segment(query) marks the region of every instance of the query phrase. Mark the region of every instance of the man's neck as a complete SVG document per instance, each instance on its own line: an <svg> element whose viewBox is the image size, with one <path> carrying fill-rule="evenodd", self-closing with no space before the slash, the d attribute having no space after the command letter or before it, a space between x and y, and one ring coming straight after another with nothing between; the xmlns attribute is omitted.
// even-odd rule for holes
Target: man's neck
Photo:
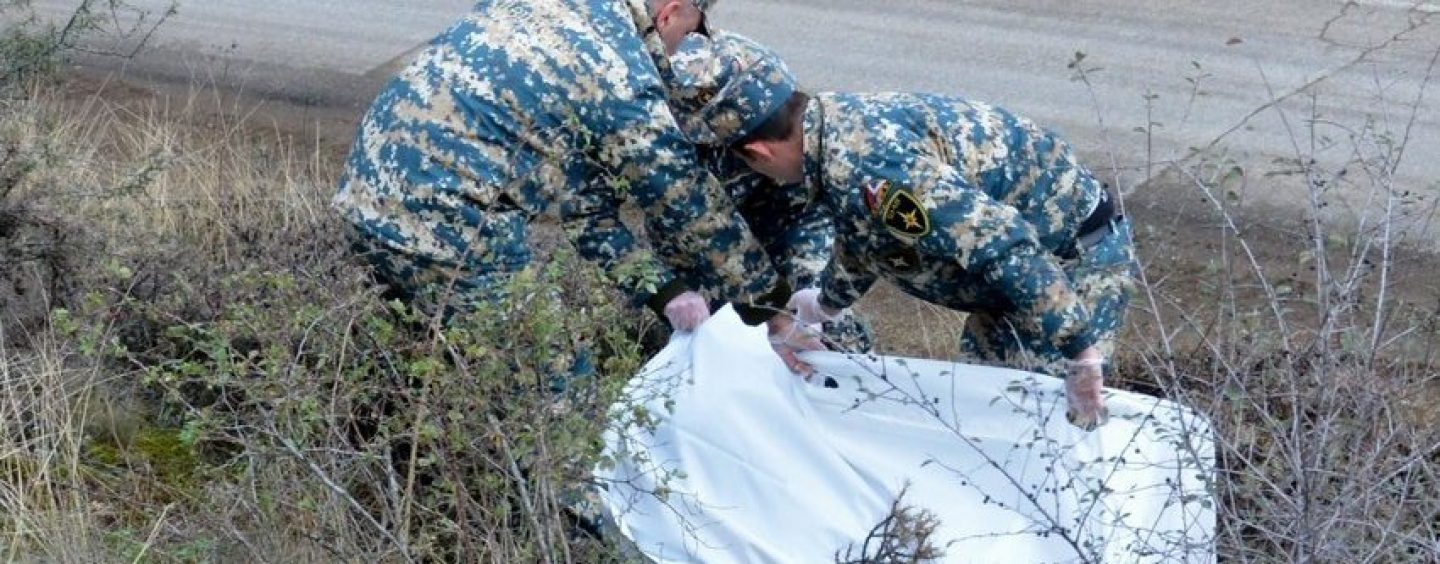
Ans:
<svg viewBox="0 0 1440 564"><path fill-rule="evenodd" d="M673 74L670 64L669 57L655 23L650 7L651 0L623 0L636 27L636 31L647 50L664 85L673 84Z"/></svg>

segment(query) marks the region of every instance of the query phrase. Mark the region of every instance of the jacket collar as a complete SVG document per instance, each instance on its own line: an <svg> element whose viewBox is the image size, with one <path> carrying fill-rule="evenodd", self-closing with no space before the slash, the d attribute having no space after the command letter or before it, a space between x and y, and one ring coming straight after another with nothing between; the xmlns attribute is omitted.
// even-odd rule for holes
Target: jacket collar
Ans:
<svg viewBox="0 0 1440 564"><path fill-rule="evenodd" d="M825 108L819 96L812 96L807 105L803 115L802 138L804 159L802 184L809 197L809 205L814 205L822 194L824 187L825 149Z"/></svg>

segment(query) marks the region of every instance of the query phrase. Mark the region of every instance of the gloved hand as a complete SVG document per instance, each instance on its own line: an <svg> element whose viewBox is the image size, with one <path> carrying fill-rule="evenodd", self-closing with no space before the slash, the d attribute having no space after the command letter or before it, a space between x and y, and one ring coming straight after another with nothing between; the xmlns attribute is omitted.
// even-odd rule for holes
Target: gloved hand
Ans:
<svg viewBox="0 0 1440 564"><path fill-rule="evenodd" d="M816 326L827 321L833 321L839 318L841 312L830 310L819 303L821 292L820 288L808 288L794 293L787 304L787 309L795 312L797 321L802 325L809 326Z"/></svg>
<svg viewBox="0 0 1440 564"><path fill-rule="evenodd" d="M705 298L695 291L687 291L671 299L664 308L664 312L672 327L678 331L692 331L702 324L710 315L709 307Z"/></svg>
<svg viewBox="0 0 1440 564"><path fill-rule="evenodd" d="M1103 373L1104 359L1096 348L1092 347L1083 351L1074 359L1067 362L1068 375L1065 379L1066 396L1068 405L1067 420L1072 424L1085 431L1092 431L1108 421L1108 411L1103 404Z"/></svg>
<svg viewBox="0 0 1440 564"><path fill-rule="evenodd" d="M808 329L786 314L780 314L773 317L767 324L769 328L769 339L773 349L791 371L802 375L808 380L813 373L813 368L799 359L796 353L811 350L826 350L818 332Z"/></svg>

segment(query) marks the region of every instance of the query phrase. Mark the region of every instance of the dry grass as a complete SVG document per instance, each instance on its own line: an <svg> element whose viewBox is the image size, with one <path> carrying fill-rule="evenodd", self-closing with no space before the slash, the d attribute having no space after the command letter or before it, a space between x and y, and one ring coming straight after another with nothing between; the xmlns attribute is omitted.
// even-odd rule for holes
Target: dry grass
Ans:
<svg viewBox="0 0 1440 564"><path fill-rule="evenodd" d="M274 267L292 256L253 261L256 250L307 239L306 249L334 248L337 239L324 205L329 191L318 161L300 158L283 143L257 143L241 136L253 134L230 123L218 129L197 127L183 115L157 104L128 107L107 104L102 96L75 105L47 91L0 104L0 128L7 170L3 204L12 219L5 250L29 246L29 253L8 253L2 273L10 289L0 321L0 353L5 426L0 439L7 487L0 488L6 536L0 544L10 560L25 557L78 562L142 556L160 541L172 556L206 548L181 541L205 494L181 445L156 441L156 424L166 416L154 412L153 394L139 385L144 370L126 362L123 340L139 337L106 310L122 300L152 300L176 293L177 271L196 274L195 286L253 267ZM170 310L177 316L205 310L208 304L192 303Z"/></svg>
<svg viewBox="0 0 1440 564"><path fill-rule="evenodd" d="M213 97L116 101L102 94L73 100L37 91L0 104L0 353L0 559L57 561L264 561L468 559L503 561L592 561L612 554L591 539L575 536L560 507L593 461L594 408L614 397L614 380L595 387L575 413L548 409L549 395L510 395L540 378L524 348L496 349L497 335L543 352L575 344L563 339L601 335L615 353L605 374L632 374L640 356L630 337L597 329L628 314L597 306L588 326L565 325L552 310L521 330L476 326L449 335L427 332L377 299L347 256L338 222L327 207L338 161L333 147L255 123L244 106L216 111ZM1431 278L1436 258L1408 249L1397 215L1409 207L1389 172L1400 155L1361 130L1350 162L1301 165L1299 179L1313 200L1290 217L1226 199L1234 169L1220 152L1153 165L1166 174L1139 184L1129 200L1146 274L1117 363L1117 384L1170 397L1206 412L1218 432L1219 553L1236 561L1424 561L1440 557L1440 425L1431 406L1440 395L1440 294ZM874 322L883 351L936 358L953 356L963 317L881 286L858 306ZM1334 221L1322 186L1341 177L1348 188L1370 194L1362 221ZM1241 177L1257 186L1278 180L1256 169ZM537 458L554 462L552 471L521 471ZM559 288L603 304L594 289ZM535 292L555 290L541 274Z"/></svg>

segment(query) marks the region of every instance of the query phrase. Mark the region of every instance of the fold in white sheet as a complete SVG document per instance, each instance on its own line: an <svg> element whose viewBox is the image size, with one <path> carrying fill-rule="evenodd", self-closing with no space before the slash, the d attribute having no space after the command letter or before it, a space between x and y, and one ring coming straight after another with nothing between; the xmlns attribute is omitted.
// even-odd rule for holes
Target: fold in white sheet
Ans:
<svg viewBox="0 0 1440 564"><path fill-rule="evenodd" d="M604 484L602 499L620 533L656 562L826 562L850 548L852 558L903 489L906 503L929 511L941 522L934 539L948 562L1047 562L1079 560L1081 554L1108 562L1213 561L1214 516L1209 487L1214 460L1211 433L1205 419L1171 402L1137 394L1107 391L1110 423L1087 434L1065 423L1061 381L1041 375L951 362L811 353L806 356L820 374L808 384L789 372L769 348L762 327L748 327L727 307L692 335L679 335L628 385L626 397L612 411L615 427L605 438L612 463L597 468L594 476ZM641 412L649 415L652 425L632 424Z"/></svg>

